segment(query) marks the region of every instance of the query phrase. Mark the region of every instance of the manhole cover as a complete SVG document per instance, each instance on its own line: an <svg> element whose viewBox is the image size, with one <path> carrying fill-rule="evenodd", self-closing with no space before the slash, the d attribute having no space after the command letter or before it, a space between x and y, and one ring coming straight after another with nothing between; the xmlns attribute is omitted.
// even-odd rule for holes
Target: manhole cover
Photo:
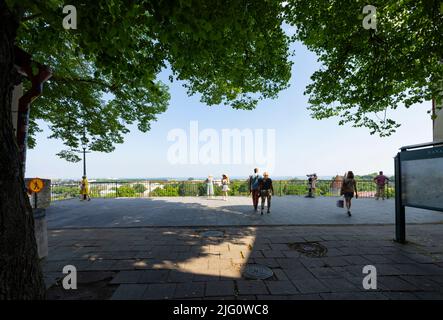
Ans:
<svg viewBox="0 0 443 320"><path fill-rule="evenodd" d="M221 231L214 230L210 230L208 231L202 232L200 235L203 237L223 237L224 235L225 234Z"/></svg>
<svg viewBox="0 0 443 320"><path fill-rule="evenodd" d="M327 253L327 248L323 246L317 242L301 242L297 243L293 243L289 244L289 247L307 256L312 257L322 257L326 255Z"/></svg>
<svg viewBox="0 0 443 320"><path fill-rule="evenodd" d="M273 276L273 271L268 267L263 265L257 264L248 264L245 268L243 272L243 276L246 278L251 279L262 280L267 279Z"/></svg>

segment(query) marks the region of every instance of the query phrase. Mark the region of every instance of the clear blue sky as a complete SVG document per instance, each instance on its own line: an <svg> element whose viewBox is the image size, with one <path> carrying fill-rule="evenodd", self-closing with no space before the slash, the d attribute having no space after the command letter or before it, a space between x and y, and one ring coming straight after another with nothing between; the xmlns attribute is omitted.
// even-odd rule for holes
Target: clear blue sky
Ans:
<svg viewBox="0 0 443 320"><path fill-rule="evenodd" d="M198 96L188 97L185 90L178 81L171 84L167 81L168 71L163 72L160 76L170 87L171 98L168 110L159 116L157 122L153 123L151 131L145 134L132 127L131 133L126 136L124 144L117 145L115 151L109 154L101 153L87 154L88 178L114 178L201 177L211 174L217 176L225 172L233 176L247 176L255 165L248 164L171 164L167 158L168 150L173 143L167 140L168 131L179 128L189 132L190 121L198 121L200 130L211 127L219 132L223 129L274 129L276 137L275 154L275 163L272 172L272 176L299 176L315 172L321 176L342 174L347 170L352 170L357 174L365 174L381 170L393 174L393 158L400 146L432 141L432 123L427 111L432 107L430 102L414 106L408 110L401 106L389 114L402 124L395 134L386 138L370 135L368 129L337 125L338 119L318 120L311 119L307 107L308 97L302 94L310 80L310 76L318 67L316 56L300 44L294 44L295 54L290 88L280 93L279 99L262 101L254 111L237 111L224 106L210 107L200 103ZM46 125L42 124L44 131L37 136L37 148L28 151L27 177L36 176L44 178L80 178L82 173L82 162L73 164L58 158L55 154L64 148L60 141L47 139L49 131Z"/></svg>

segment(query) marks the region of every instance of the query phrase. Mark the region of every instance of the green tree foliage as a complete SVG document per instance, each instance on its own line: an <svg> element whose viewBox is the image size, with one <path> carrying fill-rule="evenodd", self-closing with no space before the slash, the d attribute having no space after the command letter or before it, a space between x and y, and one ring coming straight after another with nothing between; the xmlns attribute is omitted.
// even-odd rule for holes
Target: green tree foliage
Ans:
<svg viewBox="0 0 443 320"><path fill-rule="evenodd" d="M60 138L67 148L58 154L65 159L75 161L80 159L72 150L78 147L83 138L91 150L109 152L113 150L116 143L122 143L124 134L128 132L128 125L136 123L139 130L146 132L158 114L166 110L169 99L168 86L157 79L159 72L168 67L171 71L170 81L181 80L190 95L199 94L202 102L211 105L223 104L240 109L253 109L259 99L276 97L277 93L288 86L291 64L288 60L289 40L282 29L281 5L279 1L229 1L223 0L153 1L149 0L133 1L102 0L96 1L73 0L68 3L77 7L77 29L65 30L62 25L64 0L41 1L20 0L7 0L8 5L17 15L21 22L17 39L18 46L31 53L34 60L47 65L53 69L53 76L45 85L44 94L32 105L29 146L35 146L33 134L39 130L39 118L48 123L52 132L50 138ZM104 93L110 99L104 102Z"/></svg>
<svg viewBox="0 0 443 320"><path fill-rule="evenodd" d="M117 193L118 197L135 197L137 194L136 190L132 187L127 185L124 185L117 188Z"/></svg>
<svg viewBox="0 0 443 320"><path fill-rule="evenodd" d="M179 185L177 184L168 184L161 188L160 187L155 189L151 192L151 196L179 196Z"/></svg>
<svg viewBox="0 0 443 320"><path fill-rule="evenodd" d="M285 8L287 22L296 27L295 39L300 40L319 56L319 60L322 64L321 68L312 75L312 83L308 85L305 93L309 95L310 109L314 118L321 119L340 116L339 124L351 123L355 127L366 127L370 129L371 134L377 133L383 136L391 134L400 125L387 115L388 109L394 109L403 104L408 108L413 104L434 99L441 102L443 95L443 11L441 7L441 0L376 0L372 1L354 0L329 1L319 0L288 0ZM377 8L376 14L377 30L364 30L362 23L364 17L363 6L370 4Z"/></svg>
<svg viewBox="0 0 443 320"><path fill-rule="evenodd" d="M139 183L134 185L133 184L133 188L136 193L144 193L146 190L146 188L144 184Z"/></svg>

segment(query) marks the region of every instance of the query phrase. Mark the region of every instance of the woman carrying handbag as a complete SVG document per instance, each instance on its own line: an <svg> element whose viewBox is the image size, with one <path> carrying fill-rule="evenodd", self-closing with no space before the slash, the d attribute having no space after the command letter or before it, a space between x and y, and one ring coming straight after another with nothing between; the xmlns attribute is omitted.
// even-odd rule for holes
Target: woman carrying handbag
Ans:
<svg viewBox="0 0 443 320"><path fill-rule="evenodd" d="M344 178L342 185L340 194L344 196L348 216L351 216L351 201L355 192L355 197L358 198L357 185L352 171L348 171L348 172Z"/></svg>

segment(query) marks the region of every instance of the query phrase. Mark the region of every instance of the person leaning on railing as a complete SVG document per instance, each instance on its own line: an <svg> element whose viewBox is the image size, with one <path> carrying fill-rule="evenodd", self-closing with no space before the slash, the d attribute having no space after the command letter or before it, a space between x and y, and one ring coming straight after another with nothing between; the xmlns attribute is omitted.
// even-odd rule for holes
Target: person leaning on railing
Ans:
<svg viewBox="0 0 443 320"><path fill-rule="evenodd" d="M384 175L383 172L384 171L380 171L378 176L376 176L373 180L376 184L376 200L379 200L380 196L382 197L382 200L385 200L385 188L389 181L389 178Z"/></svg>

